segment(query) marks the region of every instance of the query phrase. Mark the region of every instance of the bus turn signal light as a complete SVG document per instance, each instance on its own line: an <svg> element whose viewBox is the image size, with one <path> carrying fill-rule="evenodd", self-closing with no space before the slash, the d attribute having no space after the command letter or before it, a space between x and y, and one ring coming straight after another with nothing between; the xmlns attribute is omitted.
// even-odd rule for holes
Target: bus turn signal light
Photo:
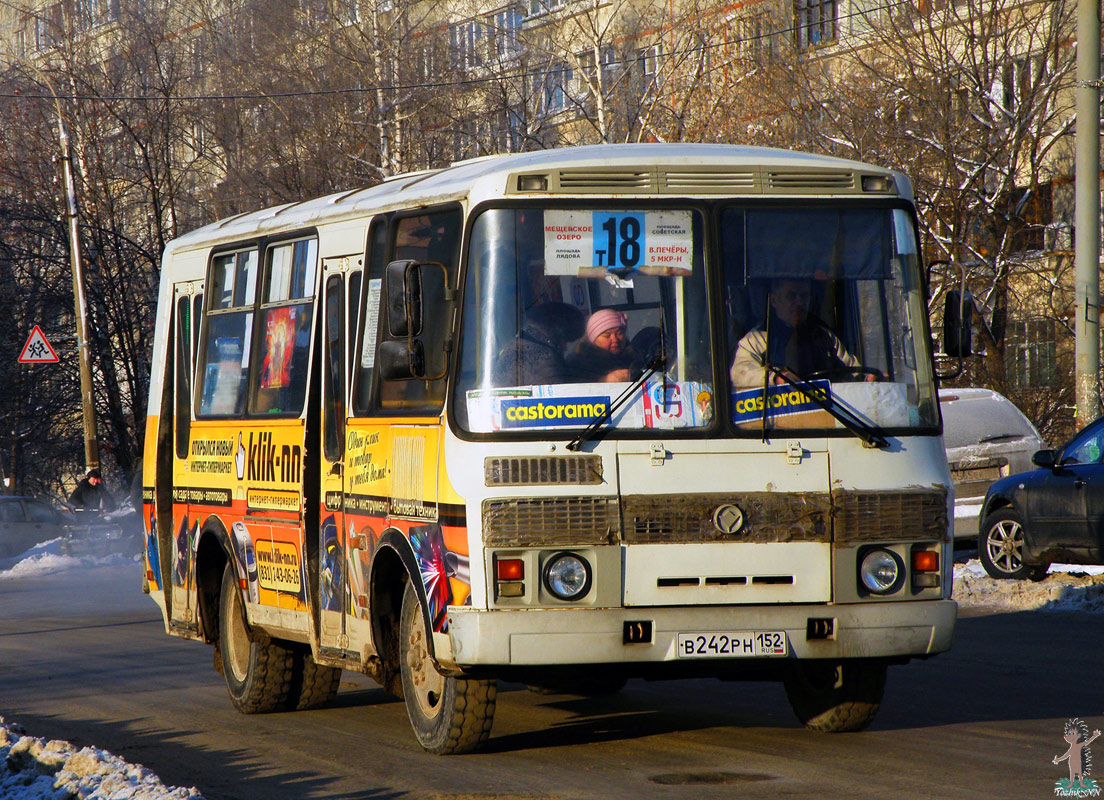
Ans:
<svg viewBox="0 0 1104 800"><path fill-rule="evenodd" d="M912 553L912 570L915 572L939 572L939 553L934 551L919 550Z"/></svg>
<svg viewBox="0 0 1104 800"><path fill-rule="evenodd" d="M498 581L511 581L524 579L524 563L522 559L500 559L496 561L496 576Z"/></svg>

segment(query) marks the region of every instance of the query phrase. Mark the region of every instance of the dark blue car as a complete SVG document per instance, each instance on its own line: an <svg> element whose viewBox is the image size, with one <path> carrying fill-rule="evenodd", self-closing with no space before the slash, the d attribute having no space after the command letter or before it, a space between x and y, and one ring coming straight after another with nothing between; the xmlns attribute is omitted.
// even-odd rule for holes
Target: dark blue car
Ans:
<svg viewBox="0 0 1104 800"><path fill-rule="evenodd" d="M1090 424L1058 450L1039 450L1031 459L1038 469L1005 477L992 484L984 500L978 543L980 561L988 574L995 578L1041 580L1051 563L1104 564L1104 417Z"/></svg>

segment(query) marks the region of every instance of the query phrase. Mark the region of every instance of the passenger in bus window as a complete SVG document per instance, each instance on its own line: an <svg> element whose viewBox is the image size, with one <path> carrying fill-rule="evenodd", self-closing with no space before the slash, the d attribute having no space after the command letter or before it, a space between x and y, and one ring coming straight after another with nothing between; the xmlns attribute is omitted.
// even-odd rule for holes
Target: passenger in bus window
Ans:
<svg viewBox="0 0 1104 800"><path fill-rule="evenodd" d="M806 379L824 373L848 374L869 381L877 379L874 371L864 371L859 360L848 351L826 324L810 312L812 293L811 280L782 278L772 281L768 302L771 316L767 323L748 332L739 342L730 372L734 387L741 389L762 387L766 381L766 362L782 370L793 380ZM786 384L785 378L773 373L769 382L776 384ZM768 332L770 350L767 354Z"/></svg>
<svg viewBox="0 0 1104 800"><path fill-rule="evenodd" d="M496 366L496 384L500 386L544 385L564 383L570 380L564 356L567 344L582 336L584 329L584 316L576 306L560 302L547 302L536 306L526 313L520 332L500 352Z"/></svg>
<svg viewBox="0 0 1104 800"><path fill-rule="evenodd" d="M624 313L611 309L600 309L592 314L587 322L585 337L568 357L568 364L574 380L580 382L621 382L633 380L643 370L643 359L630 344L626 334L627 318Z"/></svg>

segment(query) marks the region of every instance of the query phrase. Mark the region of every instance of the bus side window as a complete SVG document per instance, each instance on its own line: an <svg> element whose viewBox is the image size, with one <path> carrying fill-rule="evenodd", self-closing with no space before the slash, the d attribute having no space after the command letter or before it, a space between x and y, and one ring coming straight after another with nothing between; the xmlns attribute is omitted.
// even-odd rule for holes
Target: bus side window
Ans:
<svg viewBox="0 0 1104 800"><path fill-rule="evenodd" d="M413 259L424 262L437 262L444 265L449 277L449 284L454 286L459 257L459 249L462 227L462 217L459 211L451 209L399 218L394 227L391 260ZM444 346L451 322L444 294L445 286L441 279L422 281L422 317L424 324L419 337L424 345L426 375L442 375L447 364ZM444 401L445 379L435 380L403 380L381 381L379 385L378 406L382 412L438 415ZM380 325L383 334L389 334L386 325ZM402 339L386 335L390 339Z"/></svg>
<svg viewBox="0 0 1104 800"><path fill-rule="evenodd" d="M192 307L186 294L177 300L175 328L176 333L175 354L176 371L175 386L176 457L180 459L187 459L190 438L192 363L191 341L194 322L192 315Z"/></svg>
<svg viewBox="0 0 1104 800"><path fill-rule="evenodd" d="M197 379L201 391L197 416L220 416L241 415L249 373L249 359L254 315L253 307L256 284L258 255L256 247L218 255L213 258L210 279L207 283L208 308L205 318L205 348L201 355Z"/></svg>
<svg viewBox="0 0 1104 800"><path fill-rule="evenodd" d="M193 296L192 307L192 339L191 343L192 361L193 365L198 356L200 324L199 323L202 318L203 304L204 293L200 292Z"/></svg>
<svg viewBox="0 0 1104 800"><path fill-rule="evenodd" d="M355 335L355 331L360 330L359 344L355 342L350 346L354 370L353 407L354 413L364 415L370 411L380 311L381 289L387 262L387 243L388 227L386 218L379 217L371 224L366 262L367 266L362 299L358 293L349 295L362 300L358 308L362 309L357 326L350 325L350 334Z"/></svg>
<svg viewBox="0 0 1104 800"><path fill-rule="evenodd" d="M314 293L317 264L317 240L312 238L277 244L266 251L264 291L259 316L258 352L253 359L253 385L249 406L250 415L297 415L301 412L306 392Z"/></svg>
<svg viewBox="0 0 1104 800"><path fill-rule="evenodd" d="M341 447L344 436L345 406L344 360L343 301L343 280L341 275L333 275L327 280L325 295L325 362L326 376L325 399L327 404L323 418L323 447L325 457L330 461L339 461L341 457Z"/></svg>

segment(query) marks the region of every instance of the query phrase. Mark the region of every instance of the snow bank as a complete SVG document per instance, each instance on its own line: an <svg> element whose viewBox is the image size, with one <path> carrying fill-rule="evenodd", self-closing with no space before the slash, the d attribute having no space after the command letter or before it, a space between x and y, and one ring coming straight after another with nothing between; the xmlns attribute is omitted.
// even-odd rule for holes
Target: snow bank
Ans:
<svg viewBox="0 0 1104 800"><path fill-rule="evenodd" d="M141 766L128 763L106 751L92 747L78 748L66 741L48 741L28 735L22 727L0 717L0 800L203 800L195 788L166 787L154 773ZM125 529L105 527L87 534L45 541L17 556L0 559L0 582L31 578L76 569L105 568L128 565L140 577L141 537Z"/></svg>
<svg viewBox="0 0 1104 800"><path fill-rule="evenodd" d="M993 579L986 574L977 558L954 565L953 597L961 607L1005 611L1041 610L1104 613L1104 566L1052 565L1045 579L1037 582Z"/></svg>
<svg viewBox="0 0 1104 800"><path fill-rule="evenodd" d="M91 747L79 749L67 742L55 740L49 741L27 735L21 727L0 717L0 800L203 800L195 788L165 787L155 774L141 766L128 763L108 752Z"/></svg>

